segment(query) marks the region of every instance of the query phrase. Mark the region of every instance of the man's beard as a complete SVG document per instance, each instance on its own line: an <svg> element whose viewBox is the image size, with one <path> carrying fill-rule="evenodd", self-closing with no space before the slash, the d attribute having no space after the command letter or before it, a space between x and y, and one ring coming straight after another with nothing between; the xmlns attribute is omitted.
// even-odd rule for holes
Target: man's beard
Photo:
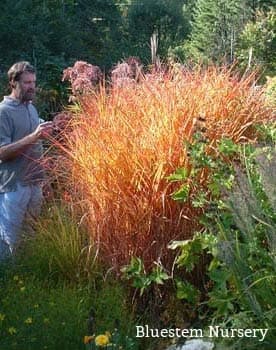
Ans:
<svg viewBox="0 0 276 350"><path fill-rule="evenodd" d="M35 96L35 90L29 90L25 92L22 90L20 90L19 97L20 101L24 102L28 102L34 100Z"/></svg>

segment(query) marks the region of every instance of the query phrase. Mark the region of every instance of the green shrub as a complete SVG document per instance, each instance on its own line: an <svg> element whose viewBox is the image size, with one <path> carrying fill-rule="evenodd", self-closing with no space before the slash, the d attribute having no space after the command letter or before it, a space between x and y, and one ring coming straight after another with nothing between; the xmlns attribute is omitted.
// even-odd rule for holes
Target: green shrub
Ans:
<svg viewBox="0 0 276 350"><path fill-rule="evenodd" d="M275 108L276 106L276 76L271 77L267 76L266 79L267 79L265 87L266 87L265 94L268 105L270 105Z"/></svg>
<svg viewBox="0 0 276 350"><path fill-rule="evenodd" d="M197 262L197 254L205 252L210 258L208 266L209 285L207 291L206 302L209 308L205 321L227 328L269 328L268 334L262 344L262 349L270 349L275 344L276 312L275 296L276 292L276 215L276 187L275 178L276 168L275 125L265 135L270 137L270 142L265 146L259 147L250 145L238 146L229 140L222 140L218 145L219 153L214 157L204 153L205 143L201 146L202 153L196 151L192 159L194 174L198 175L196 169L209 168L211 174L203 186L198 186L198 197L192 198L195 205L199 204L205 211L202 221L203 228L190 240L172 243L171 248L179 248L180 252L176 261L177 266L189 272ZM259 348L259 339L240 338L239 340L228 340L237 349L248 349ZM202 201L201 196L205 186L206 195ZM191 154L199 145L191 146ZM187 200L185 195L182 200Z"/></svg>

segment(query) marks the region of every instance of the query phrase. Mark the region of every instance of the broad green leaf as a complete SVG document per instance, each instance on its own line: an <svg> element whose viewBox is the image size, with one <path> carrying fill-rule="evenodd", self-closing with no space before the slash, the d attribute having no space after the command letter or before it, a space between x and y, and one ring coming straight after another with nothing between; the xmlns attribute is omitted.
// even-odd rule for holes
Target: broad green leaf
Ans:
<svg viewBox="0 0 276 350"><path fill-rule="evenodd" d="M186 185L181 186L181 188L177 191L172 194L172 198L177 201L185 202L188 199L190 188L188 184L184 184Z"/></svg>
<svg viewBox="0 0 276 350"><path fill-rule="evenodd" d="M167 177L168 180L173 182L178 181L182 181L186 180L186 179L188 175L187 169L185 168L178 168L173 174Z"/></svg>

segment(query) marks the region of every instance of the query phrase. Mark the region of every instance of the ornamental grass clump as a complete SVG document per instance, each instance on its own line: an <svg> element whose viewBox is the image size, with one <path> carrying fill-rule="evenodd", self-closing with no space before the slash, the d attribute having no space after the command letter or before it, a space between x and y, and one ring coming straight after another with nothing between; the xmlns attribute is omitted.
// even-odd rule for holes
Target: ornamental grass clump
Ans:
<svg viewBox="0 0 276 350"><path fill-rule="evenodd" d="M190 170L189 156L183 144L185 140L192 142L194 133L199 129L210 141L210 151L215 151L216 142L222 138L229 138L236 142L245 142L255 138L254 124L266 122L272 118L271 110L264 106L262 89L255 89L255 76L240 77L227 68L212 68L207 69L183 70L179 69L164 73L154 73L146 75L136 84L114 85L107 89L103 87L90 93L79 96L79 108L72 118L70 132L64 135L66 142L67 163L61 167L68 170L67 190L77 197L77 205L84 215L84 220L91 238L99 247L99 257L117 270L123 265L129 263L131 255L142 257L146 268L151 267L154 262L160 260L166 267L170 267L173 261L173 256L166 247L171 240L188 239L198 227L198 218L203 209L193 207L188 200L185 204L172 200L172 193L180 186L167 178L179 168ZM207 174L203 172L197 181L203 181Z"/></svg>

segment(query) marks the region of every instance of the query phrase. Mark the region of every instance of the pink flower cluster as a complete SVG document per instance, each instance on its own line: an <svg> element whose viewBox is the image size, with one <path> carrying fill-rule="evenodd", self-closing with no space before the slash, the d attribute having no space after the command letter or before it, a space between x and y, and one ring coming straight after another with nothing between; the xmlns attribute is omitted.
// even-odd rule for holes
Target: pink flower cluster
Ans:
<svg viewBox="0 0 276 350"><path fill-rule="evenodd" d="M111 78L113 85L117 86L121 86L127 84L137 82L141 76L142 72L142 65L140 59L135 57L130 57L122 63L118 63L115 67L111 72Z"/></svg>
<svg viewBox="0 0 276 350"><path fill-rule="evenodd" d="M77 96L76 95L87 92L94 88L98 84L102 77L101 69L97 66L92 65L84 61L76 61L73 67L66 68L63 72L63 81L67 80L71 83L72 91L73 95Z"/></svg>

